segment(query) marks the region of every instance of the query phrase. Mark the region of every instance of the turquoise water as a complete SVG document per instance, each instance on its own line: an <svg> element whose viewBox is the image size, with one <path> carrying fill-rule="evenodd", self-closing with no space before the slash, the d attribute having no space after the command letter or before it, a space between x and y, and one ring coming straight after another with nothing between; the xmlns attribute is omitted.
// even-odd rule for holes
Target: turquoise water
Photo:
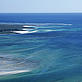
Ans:
<svg viewBox="0 0 82 82"><path fill-rule="evenodd" d="M82 82L82 23L74 24L74 20L73 23L20 23L18 24L23 24L36 25L35 33L19 34L1 34L0 37L0 82Z"/></svg>

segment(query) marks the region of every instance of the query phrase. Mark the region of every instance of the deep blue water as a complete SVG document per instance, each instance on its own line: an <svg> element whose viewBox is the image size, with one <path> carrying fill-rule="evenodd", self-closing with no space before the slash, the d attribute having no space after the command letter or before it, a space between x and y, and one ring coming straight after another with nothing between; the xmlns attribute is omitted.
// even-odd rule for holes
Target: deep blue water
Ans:
<svg viewBox="0 0 82 82"><path fill-rule="evenodd" d="M13 23L70 23L77 24L81 24L82 16L82 14L80 13L66 13L68 14L62 13L55 13L55 14L53 13L49 14L51 13L46 13L48 14L44 13L40 14L39 12L39 14L37 13L31 14L33 13L25 14L20 14L22 13L18 14L17 13L13 14L8 14L10 13L6 14L2 13L1 15L0 13L0 22L4 22L8 23L12 22Z"/></svg>
<svg viewBox="0 0 82 82"><path fill-rule="evenodd" d="M82 14L80 13L71 13L67 14L63 13L49 14L50 13L40 14L34 14L28 13L30 14L0 14L0 23L6 23L11 24L11 23L15 24L36 25L35 33L19 34L6 34L0 35L0 82L82 82ZM14 74L11 72L15 71L16 72L21 71L21 70L26 72L23 72ZM12 73L8 74L2 74L5 72L9 71Z"/></svg>

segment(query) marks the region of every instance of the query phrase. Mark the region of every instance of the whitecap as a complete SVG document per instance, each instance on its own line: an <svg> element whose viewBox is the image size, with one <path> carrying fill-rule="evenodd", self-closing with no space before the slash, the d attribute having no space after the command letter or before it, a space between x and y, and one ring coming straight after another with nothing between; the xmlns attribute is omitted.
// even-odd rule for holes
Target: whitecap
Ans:
<svg viewBox="0 0 82 82"><path fill-rule="evenodd" d="M27 72L30 72L32 70L17 70L13 71L0 71L0 75L6 75L15 74Z"/></svg>
<svg viewBox="0 0 82 82"><path fill-rule="evenodd" d="M24 31L13 31L13 33L23 34L32 33L38 32L36 31L38 30L30 31L26 31L28 30Z"/></svg>

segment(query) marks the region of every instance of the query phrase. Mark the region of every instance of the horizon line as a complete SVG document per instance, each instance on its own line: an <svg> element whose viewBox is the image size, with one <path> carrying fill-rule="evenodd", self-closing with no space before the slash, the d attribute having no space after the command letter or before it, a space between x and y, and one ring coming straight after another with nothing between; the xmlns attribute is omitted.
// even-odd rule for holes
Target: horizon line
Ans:
<svg viewBox="0 0 82 82"><path fill-rule="evenodd" d="M43 14L57 14L70 13L82 13L82 12L33 12L35 13L31 12L28 13L26 12L21 13L23 12L1 12L0 14L40 14L38 13Z"/></svg>

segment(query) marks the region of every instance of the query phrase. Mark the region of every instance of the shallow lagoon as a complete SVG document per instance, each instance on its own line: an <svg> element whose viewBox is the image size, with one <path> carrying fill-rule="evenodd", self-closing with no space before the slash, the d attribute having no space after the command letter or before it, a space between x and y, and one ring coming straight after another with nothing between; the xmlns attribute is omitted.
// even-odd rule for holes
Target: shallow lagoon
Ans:
<svg viewBox="0 0 82 82"><path fill-rule="evenodd" d="M68 15L70 14L64 15L66 14L59 15L61 14L49 15L49 14L45 16L40 14L39 13L39 18L41 17L45 17L40 20L38 18L39 22L42 22L42 19L44 19L43 22L47 21L49 21L45 23L26 23L30 25L32 24L37 26L35 30L38 30L34 33L20 34L1 34L0 37L0 77L0 82L28 82L26 81L31 82L81 82L82 80L82 40L82 29L81 18L81 14L79 15L75 14ZM9 20L7 21L4 18L3 22L7 22L7 23L10 22L10 21L15 22L20 21L18 18L17 21L13 20L9 18ZM29 22L32 20L34 22L34 19L37 18L33 16L33 19L29 19L26 21ZM74 16L76 17L74 20L70 17L74 17ZM56 23L48 23L50 22L54 22L54 19ZM8 18L4 15L3 13L3 17ZM25 22L25 20L22 20L21 19L21 23L23 21ZM46 17L49 16L49 17L47 20ZM3 72L6 72L6 74L3 74ZM19 18L22 16L20 14L20 16ZM7 73L9 70L9 74ZM26 16L25 14L24 18ZM53 21L52 19L53 16ZM17 16L16 14L15 16ZM77 24L76 22L77 20ZM12 19L12 16L11 17ZM58 22L60 23L57 23Z"/></svg>

